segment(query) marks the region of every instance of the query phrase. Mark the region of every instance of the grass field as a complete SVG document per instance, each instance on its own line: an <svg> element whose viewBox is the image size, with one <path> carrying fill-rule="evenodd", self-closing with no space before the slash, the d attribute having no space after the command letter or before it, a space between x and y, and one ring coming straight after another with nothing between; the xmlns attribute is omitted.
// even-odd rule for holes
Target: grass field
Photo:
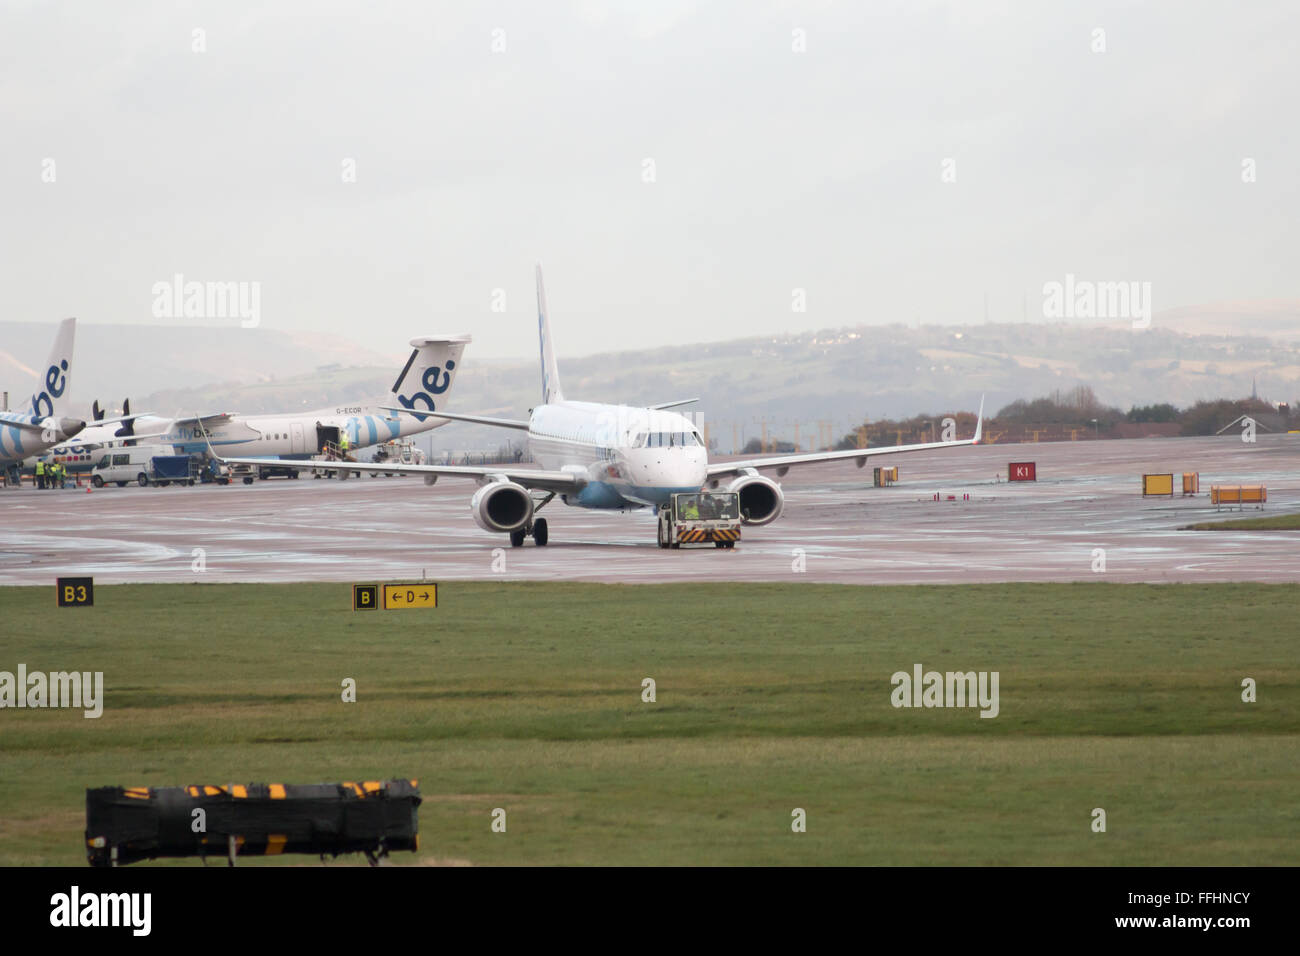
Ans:
<svg viewBox="0 0 1300 956"><path fill-rule="evenodd" d="M1300 665L1295 618L1300 586L1051 584L930 587L740 584L672 586L513 584L445 584L437 611L356 613L344 585L146 585L97 588L95 608L55 610L53 588L0 588L0 669L104 671L106 707L97 721L68 710L0 710L0 864L83 864L84 789L92 786L419 778L422 852L394 857L397 863L556 864L1300 864ZM974 709L893 708L890 675L918 663L928 669L1000 672L1000 715L983 720ZM1258 703L1241 702L1242 678L1258 681ZM1107 810L1107 833L1090 832L1094 807ZM507 810L507 833L490 832L495 807ZM791 833L791 811L807 811L807 833ZM356 679L357 703L341 702L342 680ZM641 702L645 677L657 681L657 702Z"/></svg>
<svg viewBox="0 0 1300 956"><path fill-rule="evenodd" d="M1258 517L1221 521L1202 522L1188 526L1181 530L1208 531L1225 530L1229 531L1250 530L1300 530L1300 513L1292 514L1274 514Z"/></svg>

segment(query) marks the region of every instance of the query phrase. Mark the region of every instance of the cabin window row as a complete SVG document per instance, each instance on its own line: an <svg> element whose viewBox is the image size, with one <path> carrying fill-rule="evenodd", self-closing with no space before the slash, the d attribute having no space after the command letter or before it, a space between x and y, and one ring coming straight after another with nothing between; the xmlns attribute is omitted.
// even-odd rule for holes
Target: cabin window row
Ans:
<svg viewBox="0 0 1300 956"><path fill-rule="evenodd" d="M697 446L701 444L695 432L652 432L639 435L635 447L682 447Z"/></svg>

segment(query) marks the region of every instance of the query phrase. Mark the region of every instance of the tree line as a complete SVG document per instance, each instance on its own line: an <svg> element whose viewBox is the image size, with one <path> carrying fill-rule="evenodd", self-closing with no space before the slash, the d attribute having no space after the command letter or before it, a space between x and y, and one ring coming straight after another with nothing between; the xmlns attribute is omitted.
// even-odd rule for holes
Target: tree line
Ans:
<svg viewBox="0 0 1300 956"><path fill-rule="evenodd" d="M1118 407L1104 404L1089 386L1080 385L1066 390L1057 389L1045 396L1033 399L1018 399L1006 405L985 421L985 429L1000 427L1066 426L1104 435L1121 423L1138 424L1147 423L1178 424L1181 436L1212 435L1243 416L1250 416L1272 430L1286 430L1298 420L1290 408L1251 398L1202 400L1182 409L1170 402L1131 407L1127 412ZM969 435L973 429L976 415L969 412L945 412L940 414L923 414L904 419L886 419L867 422L842 437L834 447L842 450L902 442L906 444L943 440L943 422L947 417L955 420L959 435Z"/></svg>

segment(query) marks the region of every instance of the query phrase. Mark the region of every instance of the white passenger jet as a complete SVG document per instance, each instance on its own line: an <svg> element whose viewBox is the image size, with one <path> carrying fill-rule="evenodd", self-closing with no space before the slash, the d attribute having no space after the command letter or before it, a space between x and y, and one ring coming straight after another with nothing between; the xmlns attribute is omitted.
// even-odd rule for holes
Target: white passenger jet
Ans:
<svg viewBox="0 0 1300 956"><path fill-rule="evenodd" d="M759 472L774 471L779 478L791 467L835 460L855 460L861 468L868 457L979 444L982 432L982 399L974 436L970 439L868 449L786 455L711 465L700 433L690 419L665 409L689 403L695 399L636 407L564 400L552 344L540 265L536 271L543 398L526 421L439 412L438 417L525 431L536 468L521 468L508 465L466 466L307 463L290 467L325 467L342 473L376 471L422 475L430 486L441 476L476 479L480 486L469 502L474 521L485 531L509 534L512 546L520 546L530 534L539 547L548 544L548 525L537 513L557 495L568 506L598 509L661 508L677 493L698 492L704 485L737 493L744 523L763 526L779 518L785 499L779 483ZM231 463L249 463L247 459L230 458Z"/></svg>

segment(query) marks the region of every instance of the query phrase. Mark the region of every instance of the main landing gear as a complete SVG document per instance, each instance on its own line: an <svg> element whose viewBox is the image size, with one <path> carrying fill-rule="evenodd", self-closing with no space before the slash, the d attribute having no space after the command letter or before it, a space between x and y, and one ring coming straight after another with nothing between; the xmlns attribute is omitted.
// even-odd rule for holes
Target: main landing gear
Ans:
<svg viewBox="0 0 1300 956"><path fill-rule="evenodd" d="M526 527L510 532L510 540L512 547L521 547L528 536L532 536L537 546L546 546L548 542L548 526L545 518L537 518L532 524L531 528Z"/></svg>
<svg viewBox="0 0 1300 956"><path fill-rule="evenodd" d="M534 517L529 524L510 533L510 540L512 547L521 547L527 537L531 536L537 546L542 547L546 546L548 542L548 524L545 518ZM533 511L534 515L555 497L555 493L551 492L538 504L534 506Z"/></svg>

